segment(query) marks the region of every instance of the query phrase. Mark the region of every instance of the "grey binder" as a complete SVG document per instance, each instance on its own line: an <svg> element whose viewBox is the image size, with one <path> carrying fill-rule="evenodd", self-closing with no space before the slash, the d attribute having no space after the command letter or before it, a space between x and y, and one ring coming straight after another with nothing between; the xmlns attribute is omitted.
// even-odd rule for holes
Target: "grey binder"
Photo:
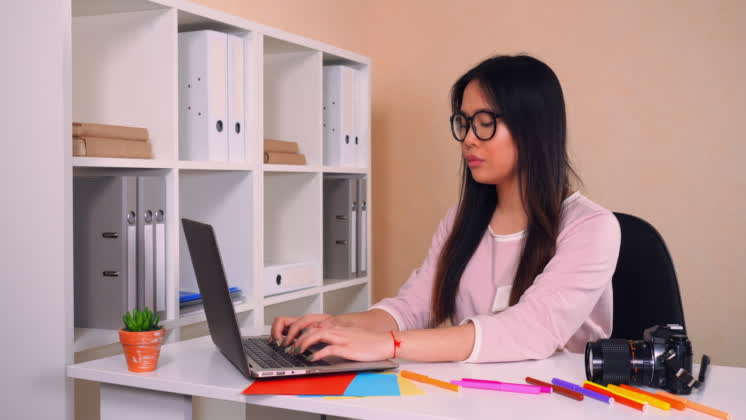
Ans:
<svg viewBox="0 0 746 420"><path fill-rule="evenodd" d="M324 179L323 191L324 213L324 224L323 228L324 234L324 277L331 279L351 279L357 276L357 233L358 184L355 177L335 175L326 175Z"/></svg>
<svg viewBox="0 0 746 420"><path fill-rule="evenodd" d="M94 177L75 177L73 187L74 213L74 265L75 279L74 284L75 302L75 327L115 329L121 326L121 315L135 307L137 291L136 248L136 178L129 176L98 176Z"/></svg>
<svg viewBox="0 0 746 420"><path fill-rule="evenodd" d="M358 231L356 244L357 254L357 277L363 277L367 275L368 238L367 223L368 206L367 199L367 181L365 177L357 177L358 190L357 223L356 223Z"/></svg>
<svg viewBox="0 0 746 420"><path fill-rule="evenodd" d="M166 207L165 186L165 178L161 176L139 176L137 180L137 213L142 216L138 219L137 227L139 256L138 261L138 277L140 281L139 288L138 307L155 308L160 311L165 310L165 214Z"/></svg>

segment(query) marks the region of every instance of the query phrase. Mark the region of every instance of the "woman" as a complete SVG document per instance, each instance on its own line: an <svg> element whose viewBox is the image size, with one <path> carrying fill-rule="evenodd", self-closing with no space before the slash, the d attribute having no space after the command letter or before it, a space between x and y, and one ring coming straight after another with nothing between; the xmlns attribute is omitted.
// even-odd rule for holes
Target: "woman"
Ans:
<svg viewBox="0 0 746 420"><path fill-rule="evenodd" d="M423 265L411 275L396 297L384 299L367 311L336 316L317 314L297 318L279 317L272 323L272 338L292 352L303 352L318 341L330 344L309 357L312 361L332 355L365 362L395 357L419 361L495 362L546 358L559 349L581 352L587 341L609 337L612 325L612 299L611 278L617 261L621 234L614 214L570 189L571 170L566 151L566 121L563 94L557 77L547 65L534 58L522 55L493 57L481 63L461 77L452 88L451 132L460 145L464 163L460 200L441 221Z"/></svg>

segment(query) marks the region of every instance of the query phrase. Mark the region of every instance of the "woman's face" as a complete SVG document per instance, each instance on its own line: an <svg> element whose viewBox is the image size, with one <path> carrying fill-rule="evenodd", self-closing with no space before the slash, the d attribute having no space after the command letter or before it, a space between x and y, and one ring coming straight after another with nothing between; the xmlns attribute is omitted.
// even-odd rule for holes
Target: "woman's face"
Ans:
<svg viewBox="0 0 746 420"><path fill-rule="evenodd" d="M463 156L471 171L473 177L478 183L497 185L503 184L515 177L517 164L517 148L510 132L501 119L497 117L495 135L490 139L484 142L478 138L470 127L464 140L461 145ZM467 117L472 117L477 112L483 110L499 113L501 111L492 108L482 90L478 81L474 80L469 83L464 91L461 108L461 112ZM482 124L483 128L487 128L486 124L492 124L492 120L481 118L473 123L477 125Z"/></svg>

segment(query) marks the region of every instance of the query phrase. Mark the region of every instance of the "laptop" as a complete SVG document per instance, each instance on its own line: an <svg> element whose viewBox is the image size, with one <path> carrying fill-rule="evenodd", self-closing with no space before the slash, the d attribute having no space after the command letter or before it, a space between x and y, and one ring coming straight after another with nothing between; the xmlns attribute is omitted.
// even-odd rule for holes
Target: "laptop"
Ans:
<svg viewBox="0 0 746 420"><path fill-rule="evenodd" d="M241 337L232 303L214 231L211 225L182 218L182 224L198 285L202 298L210 334L214 343L228 360L247 378L256 378L305 375L340 372L390 369L398 367L398 363L392 360L372 362L358 362L336 357L330 357L314 362L307 361L303 355L292 355L284 352L284 348L270 343L268 335L247 337ZM320 343L309 350L316 351L326 345Z"/></svg>

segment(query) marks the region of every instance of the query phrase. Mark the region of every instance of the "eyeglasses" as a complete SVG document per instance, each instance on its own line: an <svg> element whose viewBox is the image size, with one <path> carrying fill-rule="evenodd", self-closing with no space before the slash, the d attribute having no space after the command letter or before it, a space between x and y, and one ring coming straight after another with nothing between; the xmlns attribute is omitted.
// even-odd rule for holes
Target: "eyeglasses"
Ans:
<svg viewBox="0 0 746 420"><path fill-rule="evenodd" d="M501 114L494 113L490 111L483 110L477 112L471 117L467 117L461 113L454 114L450 117L451 129L453 135L456 141L463 142L467 136L470 126L478 139L482 141L488 141L493 137L496 131L496 120L501 117Z"/></svg>

